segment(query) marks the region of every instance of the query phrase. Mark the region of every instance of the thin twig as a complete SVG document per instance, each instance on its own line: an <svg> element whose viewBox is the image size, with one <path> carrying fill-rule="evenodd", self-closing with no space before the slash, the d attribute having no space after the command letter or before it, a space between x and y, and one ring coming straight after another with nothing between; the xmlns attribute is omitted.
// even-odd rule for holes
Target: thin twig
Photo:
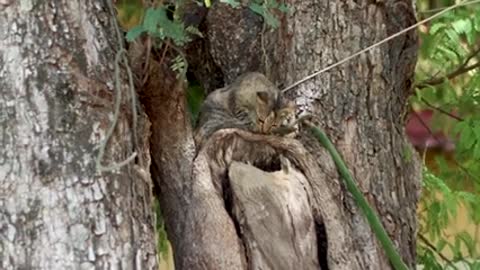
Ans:
<svg viewBox="0 0 480 270"><path fill-rule="evenodd" d="M449 112L439 107L435 106L429 102L424 98L419 99L426 105L431 108L454 119L461 122L462 121L464 121L464 119Z"/></svg>
<svg viewBox="0 0 480 270"><path fill-rule="evenodd" d="M464 67L468 64L470 60L471 60L480 53L480 47L476 49L475 49L466 59L461 67L463 68Z"/></svg>
<svg viewBox="0 0 480 270"><path fill-rule="evenodd" d="M453 78L462 74L470 71L479 67L480 67L480 62L476 63L467 67L460 68L456 70L444 77L430 80L423 82L422 82L415 86L419 88L424 88L428 85L437 85L443 83L444 81L453 79Z"/></svg>
<svg viewBox="0 0 480 270"><path fill-rule="evenodd" d="M159 64L160 66L162 65L164 60L169 47L170 42L167 40L165 43L165 47L162 54Z"/></svg>
<svg viewBox="0 0 480 270"><path fill-rule="evenodd" d="M449 11L459 7L473 4L480 3L480 0L473 0L471 1L463 2L450 6L439 12L405 29L400 31L362 50L339 61L320 70L299 80L283 89L282 92L285 92L293 88L318 75L334 68L362 54L374 48L395 38L409 31L414 29L420 25L424 24L430 21L435 18L440 16Z"/></svg>
<svg viewBox="0 0 480 270"><path fill-rule="evenodd" d="M447 80L450 80L458 76L477 68L480 67L480 62L474 64L467 67L463 64L455 70L452 72L443 77L431 79L419 83L414 87L421 88L425 88L429 86L441 84Z"/></svg>
<svg viewBox="0 0 480 270"><path fill-rule="evenodd" d="M440 8L436 8L420 11L416 11L419 13L435 13L443 10L448 7L438 7Z"/></svg>
<svg viewBox="0 0 480 270"><path fill-rule="evenodd" d="M426 129L430 136L431 135L437 142L437 143L441 144L441 142L439 138L437 138L437 137L430 128L420 116L421 115L417 114L414 110L413 114L424 128Z"/></svg>
<svg viewBox="0 0 480 270"><path fill-rule="evenodd" d="M434 252L449 265L458 270L458 269L450 259L449 259L439 251L438 250L426 237L419 233L418 236L419 238L428 248Z"/></svg>

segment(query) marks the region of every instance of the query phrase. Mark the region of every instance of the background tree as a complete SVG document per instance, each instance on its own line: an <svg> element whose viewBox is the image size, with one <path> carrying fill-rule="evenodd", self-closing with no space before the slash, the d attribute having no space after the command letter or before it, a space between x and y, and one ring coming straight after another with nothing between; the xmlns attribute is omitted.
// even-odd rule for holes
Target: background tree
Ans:
<svg viewBox="0 0 480 270"><path fill-rule="evenodd" d="M121 35L117 35L115 16L107 1L42 1L38 2L4 1L0 4L0 113L1 136L0 197L0 269L118 269L156 269L157 265L152 209L151 182L148 169L150 162L148 144L149 124L144 114L140 114L134 126L131 102L133 97L128 90L128 79L121 51ZM102 172L97 172L96 159L106 143L104 156L100 161L103 166L109 166L126 159L136 152L136 159L127 164ZM109 130L112 122L117 122L112 134ZM114 115L115 104L120 106ZM117 98L121 94L121 103Z"/></svg>

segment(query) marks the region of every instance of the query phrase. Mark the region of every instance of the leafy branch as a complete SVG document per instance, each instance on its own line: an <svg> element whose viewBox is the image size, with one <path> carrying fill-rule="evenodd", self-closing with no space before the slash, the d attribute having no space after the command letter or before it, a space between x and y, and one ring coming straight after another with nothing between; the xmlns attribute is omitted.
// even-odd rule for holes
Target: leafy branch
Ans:
<svg viewBox="0 0 480 270"><path fill-rule="evenodd" d="M458 270L458 268L454 265L452 261L450 260L444 255L435 247L433 243L432 243L423 235L419 233L418 236L419 239L431 250L436 254L449 265L451 265L453 268Z"/></svg>
<svg viewBox="0 0 480 270"><path fill-rule="evenodd" d="M464 121L464 119L463 118L456 115L445 110L440 107L435 106L425 99L426 98L421 97L420 100L426 105L430 108L443 114L448 116L449 117L458 121Z"/></svg>
<svg viewBox="0 0 480 270"><path fill-rule="evenodd" d="M421 88L419 89L430 87L428 86L438 85L443 83L448 80L450 80L458 76L480 67L480 61L476 63L469 66L466 65L476 56L480 53L480 48L478 48L468 56L464 62L453 71L450 73L442 77L438 78L429 79L421 82L415 85L416 88Z"/></svg>
<svg viewBox="0 0 480 270"><path fill-rule="evenodd" d="M156 41L156 46L160 48L160 44L166 43L162 57L162 62L168 48L174 49L178 54L179 56L175 58L172 65L172 69L182 76L185 76L187 69L187 65L185 57L178 47L182 47L192 40L192 35L203 37L202 33L194 26L185 27L185 24L175 14L172 19L167 16L167 7L162 5L158 7L151 7L147 9L144 17L142 23L129 30L126 36L127 41L132 41L136 39L140 36L145 33L152 39Z"/></svg>

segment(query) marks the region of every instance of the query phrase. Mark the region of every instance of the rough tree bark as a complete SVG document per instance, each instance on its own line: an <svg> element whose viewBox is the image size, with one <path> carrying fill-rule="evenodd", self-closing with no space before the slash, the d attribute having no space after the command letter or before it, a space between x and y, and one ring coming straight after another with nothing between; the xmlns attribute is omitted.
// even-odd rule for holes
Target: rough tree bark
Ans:
<svg viewBox="0 0 480 270"><path fill-rule="evenodd" d="M391 269L389 262L364 218L345 189L328 154L307 132L295 140L256 135L236 130L223 130L216 133L199 153L195 153L184 98L185 85L174 81L174 75L168 73L168 64L153 65L151 73L157 76L148 80L143 100L152 123L153 175L157 181L168 234L173 246L177 269L316 269ZM339 67L312 79L287 93L300 107L301 114L307 112L318 116L320 124L338 147L364 194L374 207L407 264L412 268L415 264L416 205L419 193L420 168L414 152L404 135L402 117L409 92L416 59L416 34L411 32L377 48ZM293 12L282 17L280 29L265 30L262 19L246 8L236 9L218 2L209 10L202 28L206 31L206 45L215 65L222 73L227 84L246 71L262 71L280 88L354 53L414 23L415 19L412 1L402 0L376 1L286 1ZM209 80L203 73L196 78ZM403 155L410 151L411 159ZM207 86L216 84L202 81Z"/></svg>
<svg viewBox="0 0 480 270"><path fill-rule="evenodd" d="M138 154L137 159L120 169L105 173L97 173L95 165L99 143L104 140L113 118L114 100L114 61L116 52L119 47L112 16L107 1L3 1L0 5L0 126L0 149L0 269L157 269L152 208L152 194L149 170L150 158L148 144L149 124L144 113L139 116L136 130L132 130L132 112L129 103L127 76L122 66L120 70L122 105L116 128L107 146L103 164L107 165L125 159L136 150ZM133 145L132 132L137 132L138 141Z"/></svg>
<svg viewBox="0 0 480 270"><path fill-rule="evenodd" d="M336 144L365 194L380 215L388 233L393 237L402 255L411 267L415 261L416 205L420 188L420 170L415 158L410 160L404 156L405 151L413 152L404 135L402 117L413 77L417 46L415 33L411 32L357 58L338 68L314 78L288 93L297 102L302 112L309 112L321 118L320 124ZM281 86L285 86L311 73L350 55L414 23L415 19L412 1L391 1L379 3L361 2L287 1L294 11L282 21L281 30L261 32L262 27L249 25L246 18L225 5L219 5L207 15L210 47L214 58L228 79L249 70L260 58L265 60L258 66ZM348 194L343 191L334 199L341 212L329 213L319 208L321 215L335 215L343 227L332 227L333 223L325 222L328 245L329 266L352 269L387 269L388 263L377 241ZM237 41L237 34L257 37L254 49L248 50ZM303 136L301 140L311 154L322 153L318 145L308 136ZM341 179L335 178L326 183L335 195ZM313 197L318 201L319 195L318 190L325 187L313 182ZM323 159L317 158L318 165L322 167ZM242 28L233 32L225 30ZM339 250L331 250L339 244Z"/></svg>

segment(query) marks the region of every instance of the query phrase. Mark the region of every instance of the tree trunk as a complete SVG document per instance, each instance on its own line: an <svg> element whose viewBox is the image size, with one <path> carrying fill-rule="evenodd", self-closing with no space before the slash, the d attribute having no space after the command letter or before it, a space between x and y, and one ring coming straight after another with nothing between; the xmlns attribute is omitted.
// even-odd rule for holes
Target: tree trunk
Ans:
<svg viewBox="0 0 480 270"><path fill-rule="evenodd" d="M95 165L100 143L107 138L107 131L112 122L115 105L115 90L114 61L120 43L114 26L115 18L106 1L3 1L0 5L0 99L1 125L0 146L2 150L0 174L0 269L157 269L152 208L151 180L148 168L150 163L148 144L149 123L142 112L138 118L136 127L132 125L131 95L128 89L127 74L122 64L119 75L122 103L115 129L108 142L102 164L106 166L124 160L136 151L138 158L124 166L104 173L97 172Z"/></svg>
<svg viewBox="0 0 480 270"><path fill-rule="evenodd" d="M320 118L320 124L339 149L362 190L379 214L388 233L392 237L405 261L412 267L415 262L416 205L420 188L420 170L416 159L410 160L404 155L408 151L414 153L404 135L403 124L403 115L413 76L417 49L416 34L412 32L380 46L326 73L319 75L287 93L299 106L302 113L308 112ZM261 27L246 26L245 17L232 15L232 9L226 5L217 5L209 14L207 19L210 39L212 54L226 76L234 76L247 70L260 59L265 60L258 66L281 86L286 86L326 66L342 59L386 37L415 23L413 4L409 1L388 1L376 4L350 2L298 1L288 1L294 11L283 19L279 30L260 32ZM335 223L325 222L328 244L328 265L334 269L387 269L389 264L378 242L350 196L340 184L342 180L336 177L327 182L339 211L330 214L319 208L320 215L332 215L336 217ZM237 40L237 34L249 32L257 37L254 50L245 50ZM322 151L312 137L305 135L300 139L310 152L317 156ZM321 187L317 181L312 183L314 198L318 201ZM244 53L237 59L231 59L235 52ZM322 167L325 161L317 157L318 166ZM242 28L233 32L225 29Z"/></svg>
<svg viewBox="0 0 480 270"><path fill-rule="evenodd" d="M174 80L164 62L149 71L156 76L147 81L143 101L152 123L153 176L158 181L160 198L168 232L174 251L176 269L316 269L392 269L382 248L343 184L329 155L310 134L302 132L298 140L257 135L237 130L222 130L216 133L199 152L195 152L184 101L185 85ZM415 263L416 206L420 189L420 165L403 131L403 115L413 76L417 46L415 32L410 32L308 81L286 93L300 106L300 114L311 113L320 119L319 123L336 145L365 195L378 214L406 263L413 268ZM280 27L274 31L264 27L262 19L247 8L233 9L229 5L216 2L208 12L203 27L206 31L205 45L216 68L220 69L227 85L246 71L262 71L281 88L413 24L415 19L411 1L357 2L356 1L287 1L293 12L282 17ZM206 87L216 85L201 73L198 77ZM202 69L196 65L192 70Z"/></svg>

